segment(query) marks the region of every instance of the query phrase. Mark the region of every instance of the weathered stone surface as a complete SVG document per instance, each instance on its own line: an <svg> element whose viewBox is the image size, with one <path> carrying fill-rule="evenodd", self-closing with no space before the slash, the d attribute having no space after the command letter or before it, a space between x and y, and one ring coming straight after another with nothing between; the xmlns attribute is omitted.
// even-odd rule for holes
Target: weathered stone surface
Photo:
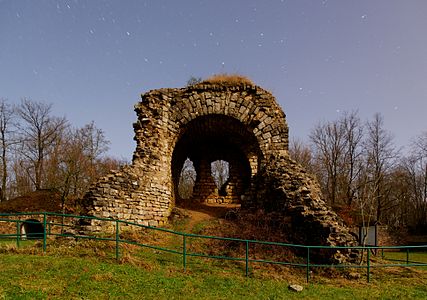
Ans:
<svg viewBox="0 0 427 300"><path fill-rule="evenodd" d="M255 85L223 85L202 83L180 89L160 89L151 91L143 95L141 101L134 106L138 119L133 125L135 133L136 149L133 156L132 164L101 178L89 191L82 201L83 214L109 218L122 218L141 224L157 226L166 223L176 202L181 201L178 191L179 176L185 160L190 157L197 173L193 196L193 201L225 203L241 203L243 209L263 209L269 212L275 212L297 242L314 245L353 245L355 241L338 216L326 207L316 183L301 167L288 157L288 129L284 113L276 102L272 94ZM211 177L210 163L216 160L229 161L230 175L226 185L219 191ZM318 257L330 257L335 262L344 262L349 254L344 251L318 251ZM103 230L94 221L90 230Z"/></svg>
<svg viewBox="0 0 427 300"><path fill-rule="evenodd" d="M289 290L296 292L302 292L303 290L303 286L295 284L290 284L288 287Z"/></svg>
<svg viewBox="0 0 427 300"><path fill-rule="evenodd" d="M301 167L287 156L276 156L270 158L268 163L258 173L254 180L254 186L257 191L252 204L253 208L262 208L269 212L274 212L285 218L289 226L288 234L296 243L307 245L350 246L357 246L357 242L339 216L334 212L330 210L322 199L319 186ZM332 250L324 249L312 249L310 255L313 260L326 261L333 263L343 263L357 258L357 251L351 251L343 249Z"/></svg>

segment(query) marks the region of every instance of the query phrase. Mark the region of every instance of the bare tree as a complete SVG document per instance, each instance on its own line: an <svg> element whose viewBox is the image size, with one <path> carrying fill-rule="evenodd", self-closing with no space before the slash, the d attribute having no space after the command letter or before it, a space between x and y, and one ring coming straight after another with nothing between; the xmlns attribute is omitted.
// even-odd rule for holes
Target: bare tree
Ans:
<svg viewBox="0 0 427 300"><path fill-rule="evenodd" d="M414 167L416 165L411 157L405 157L400 159L399 163L392 171L389 177L390 192L388 196L394 205L383 217L384 223L390 226L393 230L401 230L413 225L416 219L415 215L420 211L416 207L416 199L414 190L416 179L416 173Z"/></svg>
<svg viewBox="0 0 427 300"><path fill-rule="evenodd" d="M344 132L345 142L345 148L343 168L343 189L345 192L345 201L348 206L351 206L356 196L359 187L356 181L362 169L362 153L363 127L356 111L348 113L346 112L341 120Z"/></svg>
<svg viewBox="0 0 427 300"><path fill-rule="evenodd" d="M427 154L427 131L426 131L418 137L414 143L414 146L418 148L418 155L420 167L421 180L422 184L422 198L424 205L424 211L426 218L424 218L424 219L427 224L427 215L426 211L427 205Z"/></svg>
<svg viewBox="0 0 427 300"><path fill-rule="evenodd" d="M372 121L368 121L366 126L367 130L367 134L364 146L366 151L367 171L370 178L371 188L375 195L376 211L376 220L380 221L383 213L390 208L391 204L387 196L389 192L386 182L387 178L386 177L390 172L398 156L398 152L395 148L392 135L384 129L384 124L382 116L376 113Z"/></svg>
<svg viewBox="0 0 427 300"><path fill-rule="evenodd" d="M0 100L0 143L1 147L0 156L0 176L1 180L0 195L0 201L6 199L6 186L8 186L10 195L17 196L25 194L35 189L49 188L61 191L64 201L70 197L80 197L94 181L112 168L116 169L123 163L113 158L103 156L108 149L109 142L105 137L104 132L95 126L94 121L80 128L76 129L70 128L65 118L59 118L52 115L52 105L24 99L15 110L4 100ZM11 175L8 174L8 159L11 163Z"/></svg>
<svg viewBox="0 0 427 300"><path fill-rule="evenodd" d="M20 149L23 156L31 162L32 171L33 171L31 178L36 190L43 188L43 180L45 161L49 155L54 145L57 141L62 132L67 126L67 122L65 118L59 118L51 115L51 111L52 105L40 102L35 102L24 98L17 110L22 121L23 121L19 127L21 135L21 141L22 143Z"/></svg>
<svg viewBox="0 0 427 300"><path fill-rule="evenodd" d="M7 196L6 189L7 191L8 173L8 156L9 148L16 142L13 138L14 128L14 116L15 118L14 109L7 103L6 99L0 99L0 144L1 176L0 198L0 202L7 200Z"/></svg>
<svg viewBox="0 0 427 300"><path fill-rule="evenodd" d="M96 179L102 176L112 168L118 168L119 162L110 158L104 158L103 156L108 149L109 142L105 137L102 130L97 128L93 121L81 128L75 129L68 128L59 138L51 155L49 161L53 175L50 181L51 185L62 191L66 197L70 194L77 197L82 195Z"/></svg>
<svg viewBox="0 0 427 300"><path fill-rule="evenodd" d="M341 175L342 165L344 160L345 148L346 144L344 128L341 121L334 121L320 124L311 131L310 138L314 146L316 157L320 165L322 165L326 171L326 175L318 178L325 177L324 192L327 199L332 206L337 204L339 185L339 178Z"/></svg>
<svg viewBox="0 0 427 300"><path fill-rule="evenodd" d="M193 162L189 159L187 158L184 163L180 174L178 186L178 192L179 196L183 199L189 199L192 197L193 191L194 186L196 178L196 172L194 168Z"/></svg>
<svg viewBox="0 0 427 300"><path fill-rule="evenodd" d="M361 244L365 247L368 236L368 229L371 224L375 221L375 207L376 205L375 200L376 192L374 188L372 190L371 179L366 170L363 172L361 172L361 175L358 179L358 183L359 185L357 202L358 208L358 212L360 219L360 223L357 225L361 225L362 231Z"/></svg>
<svg viewBox="0 0 427 300"><path fill-rule="evenodd" d="M96 127L94 121L88 124L77 130L76 134L82 145L82 149L89 160L92 164L103 154L109 149L109 142L106 138L103 130Z"/></svg>
<svg viewBox="0 0 427 300"><path fill-rule="evenodd" d="M411 152L409 156L399 159L399 151L394 147L392 135L385 129L382 116L377 114L363 125L356 112L345 113L336 121L322 123L313 130L310 136L312 144L312 155L311 166L318 179L324 194L329 203L335 207L344 204L347 211L352 211L349 220L353 219L362 225L364 229L373 222L380 221L395 228L406 226L419 231L427 228L427 131L416 138L411 145ZM300 142L290 142L290 156L306 165L309 160L309 150Z"/></svg>
<svg viewBox="0 0 427 300"><path fill-rule="evenodd" d="M302 140L298 139L291 139L289 146L289 151L290 157L304 167L307 171L311 173L315 173L314 170L314 165L312 152L309 146L305 144Z"/></svg>
<svg viewBox="0 0 427 300"><path fill-rule="evenodd" d="M405 166L409 180L409 186L411 193L408 203L406 203L410 208L411 211L408 222L410 226L417 230L427 228L427 132L425 132L420 135L412 142L410 156L405 161Z"/></svg>
<svg viewBox="0 0 427 300"><path fill-rule="evenodd" d="M10 178L11 176L10 191L10 197L16 197L21 195L25 195L33 190L33 186L30 174L31 167L28 161L22 159L21 155L15 150L11 158L11 171Z"/></svg>
<svg viewBox="0 0 427 300"><path fill-rule="evenodd" d="M225 190L227 182L229 178L229 164L227 161L221 160L217 160L211 163L211 174L218 189L220 193L221 194L225 194Z"/></svg>

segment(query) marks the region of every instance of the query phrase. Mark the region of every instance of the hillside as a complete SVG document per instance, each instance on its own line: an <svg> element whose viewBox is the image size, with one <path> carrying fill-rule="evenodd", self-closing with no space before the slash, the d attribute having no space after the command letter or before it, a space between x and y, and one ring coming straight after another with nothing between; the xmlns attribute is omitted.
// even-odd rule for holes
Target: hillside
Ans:
<svg viewBox="0 0 427 300"><path fill-rule="evenodd" d="M26 195L14 198L4 202L0 202L0 212L3 213L28 212L62 212L61 201L60 194L54 191L45 189L47 190L40 190L29 193ZM66 212L72 212L76 210L71 207L67 206L66 208Z"/></svg>

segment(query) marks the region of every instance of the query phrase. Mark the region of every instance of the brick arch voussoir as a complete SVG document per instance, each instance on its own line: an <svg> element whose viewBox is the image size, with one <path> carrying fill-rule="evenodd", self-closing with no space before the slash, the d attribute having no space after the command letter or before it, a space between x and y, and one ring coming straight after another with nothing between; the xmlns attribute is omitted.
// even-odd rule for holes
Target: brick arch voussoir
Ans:
<svg viewBox="0 0 427 300"><path fill-rule="evenodd" d="M244 125L247 129L253 133L263 151L266 152L276 141L281 142L280 147L287 146L282 135L286 132L286 123L283 115L278 115L273 108L261 110L252 96L245 98L234 93L225 93L225 96L207 97L202 93L199 95L191 95L193 101L181 101L174 109L171 114L171 119L177 123L179 129L173 133L174 137L173 146L177 142L183 129L192 121L199 117L213 115L221 115L231 117L237 120Z"/></svg>

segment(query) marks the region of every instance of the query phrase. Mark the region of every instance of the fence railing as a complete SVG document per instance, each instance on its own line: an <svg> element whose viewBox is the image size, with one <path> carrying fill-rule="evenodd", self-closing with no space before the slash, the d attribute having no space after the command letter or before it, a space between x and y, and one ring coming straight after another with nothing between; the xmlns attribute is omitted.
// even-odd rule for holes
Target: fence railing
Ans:
<svg viewBox="0 0 427 300"><path fill-rule="evenodd" d="M245 275L249 277L249 269L251 264L258 263L274 264L305 268L306 280L310 281L310 268L349 268L366 269L367 282L370 282L371 268L402 267L427 267L427 252L422 261L413 261L410 256L420 251L427 251L427 245L405 246L320 246L289 244L285 243L202 235L175 231L163 228L149 226L121 220L45 212L23 213L0 214L0 239L16 239L16 246L20 247L21 240L36 238L42 240L42 250L46 253L48 237L72 237L76 239L85 239L115 242L115 259L120 260L120 244L128 244L170 253L182 256L182 267L186 271L188 257L200 257L243 262L245 266ZM164 232L179 237L180 243L177 248L163 246L126 239L120 237L122 226L131 226L155 232ZM233 242L242 244L244 249L244 255L240 257L221 255L215 255L198 252L192 252L188 245L189 239L203 239ZM305 254L301 261L297 262L269 259L261 259L250 256L250 245L276 246L295 249ZM324 250L335 251L360 250L360 264L321 264L312 262L311 256L315 251ZM80 221L90 221L107 222L112 230L112 236L104 235L104 236L73 233L66 232L66 228L79 228L76 224ZM391 251L404 253L404 259L387 258L385 254ZM372 257L373 253L380 255L383 261L374 263ZM33 227L39 227L40 231L35 231Z"/></svg>

